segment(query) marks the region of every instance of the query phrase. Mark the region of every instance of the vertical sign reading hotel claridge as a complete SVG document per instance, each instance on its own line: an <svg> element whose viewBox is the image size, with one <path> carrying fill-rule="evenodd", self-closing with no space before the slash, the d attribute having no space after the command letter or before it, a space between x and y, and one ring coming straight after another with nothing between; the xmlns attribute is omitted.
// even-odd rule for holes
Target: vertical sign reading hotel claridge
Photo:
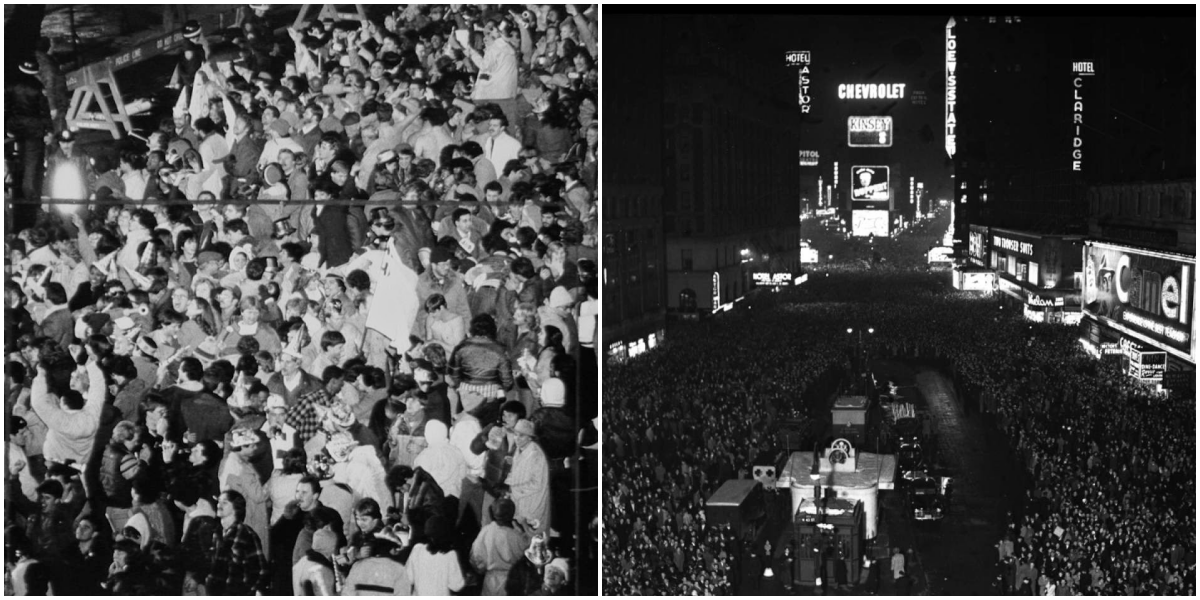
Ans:
<svg viewBox="0 0 1200 600"><path fill-rule="evenodd" d="M956 151L956 120L955 111L957 99L956 81L957 43L955 29L955 21L952 16L948 21L946 27L946 97L945 122L945 147L949 158L953 158Z"/></svg>
<svg viewBox="0 0 1200 600"><path fill-rule="evenodd" d="M1083 142L1081 133L1083 125L1083 100L1081 91L1083 87L1084 77L1089 77L1095 75L1094 62L1078 62L1072 61L1073 81L1073 131L1071 155L1072 171L1082 171L1082 148Z"/></svg>

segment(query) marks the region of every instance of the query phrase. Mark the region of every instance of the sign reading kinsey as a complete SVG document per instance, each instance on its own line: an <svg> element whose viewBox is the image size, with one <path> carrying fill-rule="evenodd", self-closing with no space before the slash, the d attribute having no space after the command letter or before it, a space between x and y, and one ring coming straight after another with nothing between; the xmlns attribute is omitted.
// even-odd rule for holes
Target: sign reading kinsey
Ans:
<svg viewBox="0 0 1200 600"><path fill-rule="evenodd" d="M892 147L893 118L889 116L850 116L847 123L848 135L848 147Z"/></svg>

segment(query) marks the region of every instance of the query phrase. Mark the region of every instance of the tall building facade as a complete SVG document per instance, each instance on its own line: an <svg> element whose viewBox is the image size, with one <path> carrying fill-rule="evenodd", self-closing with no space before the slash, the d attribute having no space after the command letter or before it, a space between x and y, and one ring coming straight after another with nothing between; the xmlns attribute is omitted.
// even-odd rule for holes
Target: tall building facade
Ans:
<svg viewBox="0 0 1200 600"><path fill-rule="evenodd" d="M1177 389L1194 386L1195 344L1195 199L1196 135L1195 24L1194 17L1047 18L1010 16L956 17L947 34L947 63L955 62L955 244L976 260L996 269L998 290L1025 303L1026 314L1046 311L1060 297L1076 306L1082 320L1081 343L1099 358L1123 360L1131 376ZM1081 245L1079 256L1060 256L1061 271L1050 284L1037 258L1052 241L1061 252Z"/></svg>
<svg viewBox="0 0 1200 600"><path fill-rule="evenodd" d="M662 32L665 74L661 142L663 198L662 210L666 247L667 288L666 303L669 311L686 314L711 313L741 297L752 287L755 273L798 274L800 269L800 111L797 105L798 87L795 70L783 67L781 57L770 62L754 59L721 46L724 36L754 31L731 22L735 16L672 16Z"/></svg>
<svg viewBox="0 0 1200 600"><path fill-rule="evenodd" d="M606 15L607 26L622 33L621 43L605 49L605 62L603 141L604 145L601 189L603 194L602 339L607 357L623 359L652 348L662 341L666 324L665 292L666 288L663 222L662 101L662 18L653 16Z"/></svg>

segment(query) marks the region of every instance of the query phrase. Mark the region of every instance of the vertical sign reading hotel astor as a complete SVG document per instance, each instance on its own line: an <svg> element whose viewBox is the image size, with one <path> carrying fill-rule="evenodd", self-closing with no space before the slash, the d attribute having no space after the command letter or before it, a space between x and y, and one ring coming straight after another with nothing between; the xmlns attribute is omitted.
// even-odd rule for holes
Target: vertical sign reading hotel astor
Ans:
<svg viewBox="0 0 1200 600"><path fill-rule="evenodd" d="M785 64L788 66L799 66L798 80L799 90L799 104L802 114L806 114L810 112L811 108L811 96L809 93L811 81L810 76L811 53L808 51L790 51L785 54Z"/></svg>
<svg viewBox="0 0 1200 600"><path fill-rule="evenodd" d="M1084 77L1095 75L1094 62L1072 62L1073 78L1073 127L1072 150L1071 154L1073 171L1082 171L1082 147L1083 143L1081 135L1083 123L1083 102L1081 91L1083 87Z"/></svg>
<svg viewBox="0 0 1200 600"><path fill-rule="evenodd" d="M945 127L945 146L948 157L953 158L956 150L956 121L955 110L957 98L956 59L957 42L955 32L955 21L952 16L948 21L946 27L946 92Z"/></svg>

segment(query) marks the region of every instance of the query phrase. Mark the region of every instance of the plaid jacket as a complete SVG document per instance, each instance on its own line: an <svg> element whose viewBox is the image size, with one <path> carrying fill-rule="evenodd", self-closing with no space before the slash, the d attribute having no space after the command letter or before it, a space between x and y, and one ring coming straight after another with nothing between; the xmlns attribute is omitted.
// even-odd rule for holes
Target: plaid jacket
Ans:
<svg viewBox="0 0 1200 600"><path fill-rule="evenodd" d="M334 404L334 400L323 387L300 398L297 403L288 409L285 418L287 424L295 428L295 434L301 447L321 430L321 419L314 406L330 407Z"/></svg>
<svg viewBox="0 0 1200 600"><path fill-rule="evenodd" d="M253 595L257 592L269 594L271 581L269 564L264 554L261 541L251 528L243 523L237 523L224 531L213 560L212 567L207 578L208 595Z"/></svg>

